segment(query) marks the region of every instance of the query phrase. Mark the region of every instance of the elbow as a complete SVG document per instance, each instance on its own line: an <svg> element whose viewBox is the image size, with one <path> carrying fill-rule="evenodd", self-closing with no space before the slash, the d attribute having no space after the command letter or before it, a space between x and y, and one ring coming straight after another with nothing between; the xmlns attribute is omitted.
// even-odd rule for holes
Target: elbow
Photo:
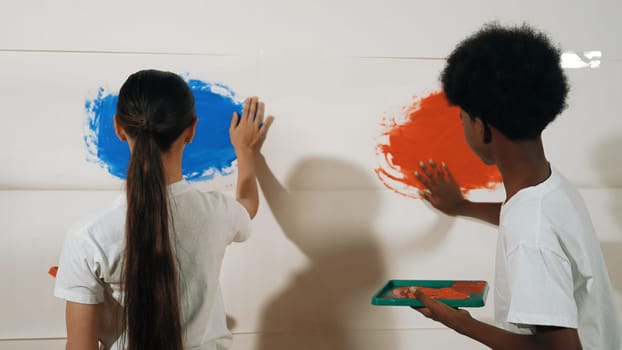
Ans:
<svg viewBox="0 0 622 350"><path fill-rule="evenodd" d="M253 220L255 218L258 211L258 209L256 206L255 208L249 209L247 208L248 213L251 220Z"/></svg>
<svg viewBox="0 0 622 350"><path fill-rule="evenodd" d="M246 210L251 220L254 219L258 211L259 203L259 202L260 201L247 198L239 198L238 196L237 200Z"/></svg>

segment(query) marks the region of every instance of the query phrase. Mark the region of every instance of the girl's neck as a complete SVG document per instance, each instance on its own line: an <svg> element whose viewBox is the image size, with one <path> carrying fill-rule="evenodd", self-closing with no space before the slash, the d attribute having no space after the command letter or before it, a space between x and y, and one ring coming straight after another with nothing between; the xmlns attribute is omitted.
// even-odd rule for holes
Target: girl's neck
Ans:
<svg viewBox="0 0 622 350"><path fill-rule="evenodd" d="M182 162L183 148L180 150L176 150L172 149L168 152L162 154L162 162L165 179L167 185L183 180L182 166Z"/></svg>

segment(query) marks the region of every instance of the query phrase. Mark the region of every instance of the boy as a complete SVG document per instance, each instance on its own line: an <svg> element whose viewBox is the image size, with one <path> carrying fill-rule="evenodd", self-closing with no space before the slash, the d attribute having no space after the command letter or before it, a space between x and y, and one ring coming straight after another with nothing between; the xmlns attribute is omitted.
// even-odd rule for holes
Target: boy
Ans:
<svg viewBox="0 0 622 350"><path fill-rule="evenodd" d="M419 163L421 171L414 173L426 188L421 194L432 206L449 215L461 215L477 218L499 226L494 288L495 298L495 321L500 328L474 320L467 311L454 309L428 297L419 291L414 294L427 306L417 311L494 349L622 349L621 329L604 260L589 215L581 197L571 184L547 162L540 133L564 109L568 86L560 64L559 53L546 36L526 26L507 28L496 25L488 25L459 44L449 57L441 78L444 91L450 103L461 108L460 116L468 144L485 164L496 164L502 176L507 198L503 203L475 203L465 199L446 165L442 163L440 167L432 160Z"/></svg>

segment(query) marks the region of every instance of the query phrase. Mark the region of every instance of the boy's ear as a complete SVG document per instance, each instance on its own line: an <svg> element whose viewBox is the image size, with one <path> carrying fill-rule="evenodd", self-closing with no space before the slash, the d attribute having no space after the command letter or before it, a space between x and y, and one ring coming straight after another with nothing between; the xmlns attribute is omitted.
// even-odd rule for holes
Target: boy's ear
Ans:
<svg viewBox="0 0 622 350"><path fill-rule="evenodd" d="M475 127L477 132L480 137L480 138L484 144L489 144L492 140L492 134L490 128L490 126L484 121L480 118L475 118Z"/></svg>
<svg viewBox="0 0 622 350"><path fill-rule="evenodd" d="M120 126L117 121L117 117L116 114L113 118L114 125L114 129L115 133L120 140L123 141L127 141L127 136L125 132Z"/></svg>

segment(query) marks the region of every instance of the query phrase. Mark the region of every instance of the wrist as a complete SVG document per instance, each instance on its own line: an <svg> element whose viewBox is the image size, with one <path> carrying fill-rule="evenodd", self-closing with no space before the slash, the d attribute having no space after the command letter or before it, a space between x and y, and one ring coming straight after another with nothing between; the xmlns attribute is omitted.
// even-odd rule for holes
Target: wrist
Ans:
<svg viewBox="0 0 622 350"><path fill-rule="evenodd" d="M454 209L454 211L455 215L460 216L468 216L469 212L469 207L471 203L468 199L464 198L459 202L458 202Z"/></svg>
<svg viewBox="0 0 622 350"><path fill-rule="evenodd" d="M235 153L237 158L240 159L250 159L252 160L257 152L249 148L250 149L235 149Z"/></svg>
<svg viewBox="0 0 622 350"><path fill-rule="evenodd" d="M448 319L446 324L448 327L453 329L460 334L464 334L469 324L473 319L468 311L464 310L456 310L456 312Z"/></svg>

